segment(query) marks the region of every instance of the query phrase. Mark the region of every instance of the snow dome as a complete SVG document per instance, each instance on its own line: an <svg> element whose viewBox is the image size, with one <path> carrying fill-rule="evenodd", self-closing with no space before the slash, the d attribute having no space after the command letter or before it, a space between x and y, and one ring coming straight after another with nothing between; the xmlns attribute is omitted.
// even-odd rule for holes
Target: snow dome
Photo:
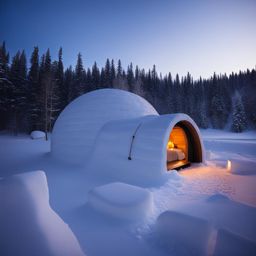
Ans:
<svg viewBox="0 0 256 256"><path fill-rule="evenodd" d="M148 115L159 115L151 104L141 97L132 93L126 91L115 89L101 89L82 95L70 103L62 112L56 122L52 133L51 146L51 151L53 156L70 162L79 164L85 160L85 159L92 150L97 135L100 130L107 122L115 120L130 119L136 118Z"/></svg>
<svg viewBox="0 0 256 256"><path fill-rule="evenodd" d="M186 167L195 162L204 162L204 149L199 129L193 120L187 114L175 114L159 115L155 109L145 100L139 96L125 91L114 89L101 89L81 96L72 102L66 107L57 120L53 130L51 148L53 156L66 162L83 166L87 173L91 172L95 176L102 176L113 181L117 181L128 182L132 184L141 184L141 181L151 182L161 179L165 176L167 170L172 170Z"/></svg>

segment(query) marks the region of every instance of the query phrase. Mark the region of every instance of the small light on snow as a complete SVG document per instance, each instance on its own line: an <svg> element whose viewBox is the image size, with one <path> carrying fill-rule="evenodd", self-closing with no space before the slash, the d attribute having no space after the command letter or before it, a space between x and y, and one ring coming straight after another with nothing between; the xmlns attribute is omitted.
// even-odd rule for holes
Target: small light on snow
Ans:
<svg viewBox="0 0 256 256"><path fill-rule="evenodd" d="M227 164L226 167L228 171L231 171L231 161L229 160L227 160Z"/></svg>

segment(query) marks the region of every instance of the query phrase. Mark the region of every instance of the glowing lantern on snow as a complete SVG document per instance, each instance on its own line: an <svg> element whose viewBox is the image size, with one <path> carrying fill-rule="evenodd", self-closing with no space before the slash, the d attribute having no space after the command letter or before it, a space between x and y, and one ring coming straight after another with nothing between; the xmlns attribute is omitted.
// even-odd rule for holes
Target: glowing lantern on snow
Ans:
<svg viewBox="0 0 256 256"><path fill-rule="evenodd" d="M229 160L227 160L227 164L226 167L228 171L231 171L231 161Z"/></svg>

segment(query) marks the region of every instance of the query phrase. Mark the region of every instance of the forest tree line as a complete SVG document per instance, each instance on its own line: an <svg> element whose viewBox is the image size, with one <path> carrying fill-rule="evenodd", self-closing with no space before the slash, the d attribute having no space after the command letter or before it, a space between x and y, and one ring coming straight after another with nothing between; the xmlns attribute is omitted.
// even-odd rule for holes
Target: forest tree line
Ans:
<svg viewBox="0 0 256 256"><path fill-rule="evenodd" d="M131 63L125 70L120 60L116 63L112 60L107 59L104 67L100 69L95 61L92 67L84 68L82 56L78 53L77 62L75 68L69 67L64 69L62 54L62 48L59 49L57 60L52 60L50 50L40 56L38 47L34 47L28 66L25 51L18 51L13 57L11 61L4 42L0 46L0 130L9 130L16 134L20 132L29 132L36 130L51 131L58 116L67 104L77 97L90 91L103 88L117 88L132 92L141 96L150 102L160 114L173 113L185 113L191 116L201 128L208 128L227 129L237 132L242 132L243 130L256 128L256 69L248 70L237 73L217 75L215 73L208 79L202 79L194 80L190 74L180 77L178 74L174 76L170 73L164 76L157 73L155 65L148 72Z"/></svg>

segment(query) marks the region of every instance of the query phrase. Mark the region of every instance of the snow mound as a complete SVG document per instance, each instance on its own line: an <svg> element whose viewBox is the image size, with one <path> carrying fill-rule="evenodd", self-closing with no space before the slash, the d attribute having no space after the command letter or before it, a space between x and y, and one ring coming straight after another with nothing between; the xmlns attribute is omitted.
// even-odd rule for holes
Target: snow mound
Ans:
<svg viewBox="0 0 256 256"><path fill-rule="evenodd" d="M256 255L256 243L229 231L224 229L219 229L218 232L216 244L214 254L212 255L217 256L224 256L228 255L237 256L247 256Z"/></svg>
<svg viewBox="0 0 256 256"><path fill-rule="evenodd" d="M45 132L39 131L33 131L30 133L30 137L33 139L44 139L45 137Z"/></svg>
<svg viewBox="0 0 256 256"><path fill-rule="evenodd" d="M139 219L146 216L152 212L153 202L152 194L148 190L135 186L116 182L118 183L112 183L95 188L89 192L88 199L88 204L96 210L102 213L118 218L130 220L134 220Z"/></svg>
<svg viewBox="0 0 256 256"><path fill-rule="evenodd" d="M248 160L250 159L246 160L239 159L239 160L234 159L232 160L231 161L231 170L230 170L232 174L245 175L256 175L256 161Z"/></svg>
<svg viewBox="0 0 256 256"><path fill-rule="evenodd" d="M43 171L32 172L16 175L0 180L0 255L37 255L41 256L50 255L62 256L63 255L84 255L76 238L68 226L51 208L49 204L49 195L46 177Z"/></svg>
<svg viewBox="0 0 256 256"><path fill-rule="evenodd" d="M212 196L208 197L207 202L221 202L225 201L224 202L231 199L228 198L228 197L222 194L216 193L218 194L210 195Z"/></svg>
<svg viewBox="0 0 256 256"><path fill-rule="evenodd" d="M156 231L159 238L163 247L171 254L178 255L193 255L198 256L203 255L207 255L208 246L211 236L212 228L210 224L205 220L185 214L172 211L166 211L159 216L157 220L156 227Z"/></svg>

